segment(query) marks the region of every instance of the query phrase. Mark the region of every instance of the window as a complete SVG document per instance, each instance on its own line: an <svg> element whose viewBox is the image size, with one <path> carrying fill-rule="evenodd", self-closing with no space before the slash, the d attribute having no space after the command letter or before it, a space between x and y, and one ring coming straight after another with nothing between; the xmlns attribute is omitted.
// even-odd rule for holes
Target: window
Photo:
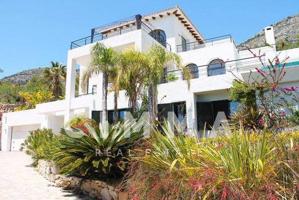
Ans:
<svg viewBox="0 0 299 200"><path fill-rule="evenodd" d="M92 119L98 123L96 124L99 124L101 120L101 111L92 110Z"/></svg>
<svg viewBox="0 0 299 200"><path fill-rule="evenodd" d="M158 29L151 31L149 34L149 35L159 42L159 43L165 47L166 47L166 35L164 31L159 29Z"/></svg>
<svg viewBox="0 0 299 200"><path fill-rule="evenodd" d="M97 85L92 85L92 94L96 94L97 92Z"/></svg>
<svg viewBox="0 0 299 200"><path fill-rule="evenodd" d="M166 120L170 119L169 117L173 116L172 115L168 116L170 114L174 114L178 121L178 122L182 123L179 125L185 125L186 115L186 103L184 102L175 102L177 103L162 104L158 104L158 119L160 123L159 122L158 129L161 130L162 130L161 124ZM172 118L173 122L172 120L171 123L175 123L175 118ZM175 134L177 129L175 127ZM183 126L182 127L183 129Z"/></svg>
<svg viewBox="0 0 299 200"><path fill-rule="evenodd" d="M186 39L182 36L181 37L181 41L182 49L183 53L185 51L187 51L187 43Z"/></svg>
<svg viewBox="0 0 299 200"><path fill-rule="evenodd" d="M129 109L121 109L117 110L118 117L118 121L125 121L126 113L129 112ZM108 113L108 120L109 124L113 124L115 120L114 110L109 110Z"/></svg>
<svg viewBox="0 0 299 200"><path fill-rule="evenodd" d="M214 123L219 112L224 112L227 118L231 117L230 116L231 111L230 110L230 102L227 100L218 100L220 101L201 102L197 102L197 107L196 105L197 111L197 120L198 130L204 130L204 129L208 130L212 130Z"/></svg>
<svg viewBox="0 0 299 200"><path fill-rule="evenodd" d="M102 111L98 111L94 110L92 112L92 119L96 121L99 124L101 121L102 115ZM118 115L119 121L124 121L126 116L127 112L129 112L129 109L120 109L116 112L118 112ZM114 118L114 110L109 110L108 113L108 122L109 124L113 124L115 116Z"/></svg>
<svg viewBox="0 0 299 200"><path fill-rule="evenodd" d="M198 78L199 76L198 66L196 64L192 63L190 64L189 64L185 67L189 68L189 70L191 74L192 79Z"/></svg>
<svg viewBox="0 0 299 200"><path fill-rule="evenodd" d="M212 76L224 74L226 73L225 64L223 60L219 59L214 59L216 60L211 61L208 66L208 76Z"/></svg>

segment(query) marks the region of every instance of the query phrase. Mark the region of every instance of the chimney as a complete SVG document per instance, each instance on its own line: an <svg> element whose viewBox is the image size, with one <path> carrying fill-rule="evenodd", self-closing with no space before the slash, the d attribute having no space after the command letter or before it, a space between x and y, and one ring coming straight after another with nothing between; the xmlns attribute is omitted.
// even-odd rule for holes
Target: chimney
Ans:
<svg viewBox="0 0 299 200"><path fill-rule="evenodd" d="M141 29L141 28L142 20L141 22L142 16L139 14L135 16L137 29Z"/></svg>
<svg viewBox="0 0 299 200"><path fill-rule="evenodd" d="M275 39L273 26L268 26L264 28L265 37L266 43L272 47L272 48L276 49L276 43Z"/></svg>

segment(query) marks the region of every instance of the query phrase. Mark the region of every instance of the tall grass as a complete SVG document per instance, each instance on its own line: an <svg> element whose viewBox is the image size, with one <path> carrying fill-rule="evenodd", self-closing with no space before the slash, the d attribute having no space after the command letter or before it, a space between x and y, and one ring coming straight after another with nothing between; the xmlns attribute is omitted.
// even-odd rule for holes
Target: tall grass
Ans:
<svg viewBox="0 0 299 200"><path fill-rule="evenodd" d="M198 138L183 135L175 136L169 127L165 126L162 134L158 132L154 134L151 141L152 145L151 153L140 159L142 163L131 179L131 188L132 194L137 196L141 199L254 199L296 199L298 194L298 165L299 133L275 135L270 133L256 134L247 134L240 131L237 131L230 135L209 139L196 139ZM142 179L142 184L138 181Z"/></svg>

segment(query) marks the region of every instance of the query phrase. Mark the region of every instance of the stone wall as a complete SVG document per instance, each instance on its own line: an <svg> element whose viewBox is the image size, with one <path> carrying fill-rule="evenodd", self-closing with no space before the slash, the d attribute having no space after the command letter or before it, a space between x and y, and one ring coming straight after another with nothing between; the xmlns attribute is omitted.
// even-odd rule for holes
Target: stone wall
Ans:
<svg viewBox="0 0 299 200"><path fill-rule="evenodd" d="M102 181L96 180L83 179L81 178L69 176L60 175L58 174L59 170L55 166L53 163L43 160L39 160L37 167L37 171L44 177L55 185L55 186L60 187L66 190L72 190L75 192L83 193L93 198L103 200L127 200L128 198L125 193L119 193L116 188Z"/></svg>

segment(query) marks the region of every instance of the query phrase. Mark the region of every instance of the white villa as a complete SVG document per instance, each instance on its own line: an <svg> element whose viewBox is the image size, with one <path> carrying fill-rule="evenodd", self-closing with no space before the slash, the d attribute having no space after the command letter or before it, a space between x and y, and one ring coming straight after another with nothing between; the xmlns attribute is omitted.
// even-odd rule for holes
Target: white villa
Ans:
<svg viewBox="0 0 299 200"><path fill-rule="evenodd" d="M176 7L147 15L137 15L132 18L99 27L92 28L90 36L72 42L67 55L67 74L65 99L63 100L40 104L34 109L16 112L5 113L3 117L2 136L2 151L18 151L21 144L31 131L40 128L50 128L57 133L74 115L85 115L99 121L102 106L100 101L102 92L101 84L102 74L92 76L89 81L87 93L83 93L80 88L77 92L75 88L76 76L76 71L80 70L80 78L91 61L91 49L98 41L108 47L112 47L120 51L131 48L141 51L146 51L154 44L160 44L170 51L175 52L182 58L183 64L191 69L192 77L189 89L179 70L175 69L165 69L165 74L174 73L178 80L169 81L165 80L158 86L159 111L163 112L173 111L179 116L186 116L188 129L202 130L205 122L209 124L213 122L219 110L229 115L236 110L236 104L230 101L228 96L229 90L236 75L243 78L248 77L249 72L261 66L259 60L247 50L238 50L232 37L227 35L206 40L180 8ZM269 26L264 29L266 42L271 45L253 49L254 52L262 51L264 60L271 59L278 54L280 58L289 57L287 67L287 73L283 81L285 85L299 86L299 48L282 51L276 51L274 32L273 27ZM119 113L122 117L128 109L128 98L122 90L118 100ZM108 96L108 109L112 114L113 106L113 95L111 91Z"/></svg>

